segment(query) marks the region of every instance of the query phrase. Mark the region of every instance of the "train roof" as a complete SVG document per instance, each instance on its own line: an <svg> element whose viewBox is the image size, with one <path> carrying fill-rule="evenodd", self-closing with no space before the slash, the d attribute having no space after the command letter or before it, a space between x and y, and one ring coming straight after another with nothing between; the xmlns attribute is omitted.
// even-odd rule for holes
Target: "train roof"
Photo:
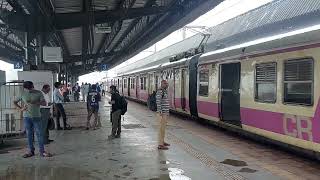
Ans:
<svg viewBox="0 0 320 180"><path fill-rule="evenodd" d="M314 25L320 24L320 5L319 0L275 0L265 5L253 10L213 27L208 30L211 34L205 47L205 51L206 53L226 50L238 45L243 45L244 43L277 35L278 34L283 34ZM138 72L139 70L169 62L169 58L175 55L189 50L193 48L198 47L203 37L200 33L168 47L141 60L142 63L134 63L137 65L127 68L123 68L123 71L119 73L119 75L125 72Z"/></svg>
<svg viewBox="0 0 320 180"><path fill-rule="evenodd" d="M204 64L210 62L229 60L233 59L236 60L244 59L251 56L255 54L264 54L267 52L272 51L281 52L285 52L285 49L300 46L304 46L314 44L320 44L320 24L317 25L290 32L263 38L237 45L222 49L202 54L199 60L199 64Z"/></svg>

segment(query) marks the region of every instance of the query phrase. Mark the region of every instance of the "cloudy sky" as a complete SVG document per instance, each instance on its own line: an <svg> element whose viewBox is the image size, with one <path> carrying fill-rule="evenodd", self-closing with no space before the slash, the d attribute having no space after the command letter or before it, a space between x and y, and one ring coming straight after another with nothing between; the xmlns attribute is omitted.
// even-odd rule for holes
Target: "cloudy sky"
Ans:
<svg viewBox="0 0 320 180"><path fill-rule="evenodd" d="M197 19L191 23L186 26L202 26L211 27L217 25L234 17L244 13L272 1L273 0L226 0L212 10L201 16ZM156 51L158 51L167 47L182 40L183 40L183 32L181 29L172 33L165 38L161 40L154 45L138 54L132 58L107 72L96 72L85 75L80 77L79 80L81 82L89 82L94 83L101 80L102 78L107 76L110 77L114 76L119 68L122 68L138 61L152 54ZM13 80L17 78L17 71L13 70L13 65L4 62L0 60L0 70L6 71L7 80ZM192 29L186 30L187 38L195 34Z"/></svg>

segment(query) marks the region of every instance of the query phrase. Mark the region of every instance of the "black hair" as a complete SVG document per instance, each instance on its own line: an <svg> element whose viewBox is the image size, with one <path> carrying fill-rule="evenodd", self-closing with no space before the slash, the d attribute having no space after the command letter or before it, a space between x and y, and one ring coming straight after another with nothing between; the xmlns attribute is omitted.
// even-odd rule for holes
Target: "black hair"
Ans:
<svg viewBox="0 0 320 180"><path fill-rule="evenodd" d="M50 85L46 84L44 86L43 84L43 89L47 89L50 88Z"/></svg>
<svg viewBox="0 0 320 180"><path fill-rule="evenodd" d="M25 81L23 84L23 88L27 89L31 90L30 89L34 88L33 82L29 81Z"/></svg>
<svg viewBox="0 0 320 180"><path fill-rule="evenodd" d="M96 89L97 88L95 84L93 84L92 86L91 84L91 89Z"/></svg>
<svg viewBox="0 0 320 180"><path fill-rule="evenodd" d="M55 82L54 85L55 88L60 88L58 87L62 84L59 82Z"/></svg>
<svg viewBox="0 0 320 180"><path fill-rule="evenodd" d="M110 87L111 90L116 90L116 86L112 85Z"/></svg>

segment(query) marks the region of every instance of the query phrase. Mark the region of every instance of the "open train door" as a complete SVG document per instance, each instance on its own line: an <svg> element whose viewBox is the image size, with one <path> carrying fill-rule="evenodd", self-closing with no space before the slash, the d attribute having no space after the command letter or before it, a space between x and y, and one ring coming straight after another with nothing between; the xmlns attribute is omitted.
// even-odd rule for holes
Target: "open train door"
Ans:
<svg viewBox="0 0 320 180"><path fill-rule="evenodd" d="M236 125L241 125L240 110L240 76L241 64L239 63L231 63L229 64L224 64L220 65L220 85L219 89L220 101L219 112L220 110L220 119L225 122L228 123Z"/></svg>
<svg viewBox="0 0 320 180"><path fill-rule="evenodd" d="M186 111L185 110L186 106L186 90L187 84L185 83L187 83L186 79L187 75L186 69L182 69L181 76L181 106L182 110Z"/></svg>

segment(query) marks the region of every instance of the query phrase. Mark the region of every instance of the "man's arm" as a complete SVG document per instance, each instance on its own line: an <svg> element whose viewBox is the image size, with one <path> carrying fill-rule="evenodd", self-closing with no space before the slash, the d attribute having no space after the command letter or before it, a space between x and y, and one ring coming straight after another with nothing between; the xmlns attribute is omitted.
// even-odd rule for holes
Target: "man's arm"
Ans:
<svg viewBox="0 0 320 180"><path fill-rule="evenodd" d="M18 98L15 100L14 99L14 103L13 103L16 108L20 111L23 112L21 111L26 111L27 110L27 106L23 107L21 107L18 103L22 101L22 98L20 97Z"/></svg>

